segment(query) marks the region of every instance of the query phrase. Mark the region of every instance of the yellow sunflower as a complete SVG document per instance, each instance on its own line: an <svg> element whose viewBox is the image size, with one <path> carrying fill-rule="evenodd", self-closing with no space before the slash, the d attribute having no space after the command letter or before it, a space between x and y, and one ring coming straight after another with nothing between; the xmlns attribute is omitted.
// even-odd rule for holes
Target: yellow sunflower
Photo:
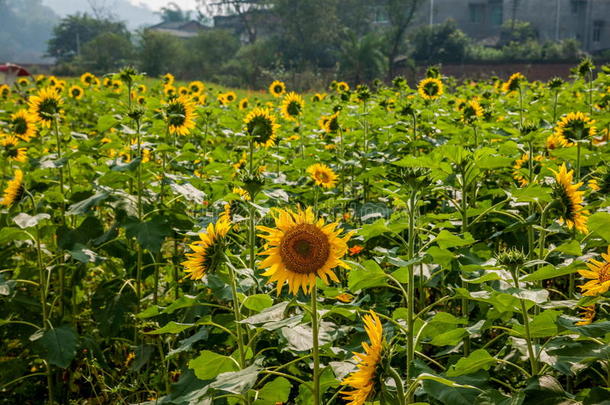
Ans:
<svg viewBox="0 0 610 405"><path fill-rule="evenodd" d="M18 169L15 172L14 178L8 182L8 184L4 191L3 199L0 201L0 205L6 206L10 206L20 201L24 193L23 176L23 172Z"/></svg>
<svg viewBox="0 0 610 405"><path fill-rule="evenodd" d="M88 87L94 85L96 81L96 77L91 73L90 72L86 72L80 76L80 80L82 84Z"/></svg>
<svg viewBox="0 0 610 405"><path fill-rule="evenodd" d="M278 209L274 210L275 229L258 225L257 230L269 233L265 235L258 235L267 241L265 245L266 250L258 254L268 256L258 265L262 269L268 269L263 275L270 277L268 283L277 282L277 292L280 293L284 284L288 284L289 292L296 295L301 288L307 295L315 285L317 276L327 285L329 278L335 282L339 281L332 269L339 266L345 268L350 267L340 259L347 253L347 244L352 234L348 234L343 237L338 237L342 230L338 229L338 223L325 224L323 219L316 219L312 209L303 210L299 208L296 212L289 210Z"/></svg>
<svg viewBox="0 0 610 405"><path fill-rule="evenodd" d="M112 86L112 79L109 77L104 77L102 83L104 87L109 88Z"/></svg>
<svg viewBox="0 0 610 405"><path fill-rule="evenodd" d="M567 224L570 229L574 228L583 233L588 233L587 223L589 211L584 210L584 198L583 200L584 191L579 191L579 188L583 185L583 181L572 185L574 170L568 172L565 163L564 163L558 172L554 171L556 182L556 186L554 192L555 196L561 204L562 210L561 217Z"/></svg>
<svg viewBox="0 0 610 405"><path fill-rule="evenodd" d="M578 270L579 274L585 278L590 280L579 287L583 292L583 296L597 296L606 293L610 287L610 246L608 246L607 253L601 253L604 263L591 258L587 264L588 270Z"/></svg>
<svg viewBox="0 0 610 405"><path fill-rule="evenodd" d="M587 325L591 324L594 319L596 315L596 311L595 304L584 307L578 307L582 310L580 322L576 322L576 325L579 326Z"/></svg>
<svg viewBox="0 0 610 405"><path fill-rule="evenodd" d="M325 99L327 95L326 93L317 93L313 95L311 99L313 103L318 102L319 102Z"/></svg>
<svg viewBox="0 0 610 405"><path fill-rule="evenodd" d="M317 164L312 165L307 168L307 173L309 173L315 184L329 189L334 188L336 185L338 176L334 172L331 168L323 164L315 163Z"/></svg>
<svg viewBox="0 0 610 405"><path fill-rule="evenodd" d="M12 114L9 123L11 131L15 135L26 142L29 142L36 134L37 129L36 126L36 119L28 111L24 109Z"/></svg>
<svg viewBox="0 0 610 405"><path fill-rule="evenodd" d="M350 386L354 390L341 392L348 405L362 405L368 400L372 400L376 394L375 387L379 379L378 371L382 357L383 349L383 330L381 322L377 314L371 310L370 313L364 316L365 330L370 340L370 345L365 342L361 343L366 353L354 353L358 369L346 377L340 384Z"/></svg>
<svg viewBox="0 0 610 405"><path fill-rule="evenodd" d="M239 109L242 110L246 110L248 108L249 104L249 100L247 98L243 98L239 103Z"/></svg>
<svg viewBox="0 0 610 405"><path fill-rule="evenodd" d="M276 118L271 113L269 109L256 107L245 117L244 122L246 126L246 132L253 137L257 145L265 147L273 146L275 143L276 133L279 126L276 122Z"/></svg>
<svg viewBox="0 0 610 405"><path fill-rule="evenodd" d="M231 91L224 93L227 103L231 103L237 99L237 96L235 92Z"/></svg>
<svg viewBox="0 0 610 405"><path fill-rule="evenodd" d="M3 85L0 85L0 97L2 97L4 99L8 98L9 94L10 96L11 91L9 86L5 84L1 84Z"/></svg>
<svg viewBox="0 0 610 405"><path fill-rule="evenodd" d="M181 96L186 96L190 94L190 89L184 86L180 86L178 89L178 94Z"/></svg>
<svg viewBox="0 0 610 405"><path fill-rule="evenodd" d="M518 182L521 187L524 187L528 185L529 181L523 174L522 170L524 167L529 168L529 153L524 153L521 158L517 159L513 168L513 178ZM539 171L541 164L545 157L541 155L536 155L534 158L534 172Z"/></svg>
<svg viewBox="0 0 610 405"><path fill-rule="evenodd" d="M64 103L62 99L54 88L48 87L42 89L35 95L30 98L28 103L30 112L35 118L37 122L43 127L50 128L55 116L62 114L61 105Z"/></svg>
<svg viewBox="0 0 610 405"><path fill-rule="evenodd" d="M74 85L70 87L69 92L69 96L75 99L80 100L84 96L84 92L82 88L76 85Z"/></svg>
<svg viewBox="0 0 610 405"><path fill-rule="evenodd" d="M163 83L167 86L168 85L170 86L174 84L175 78L171 73L165 73L167 74L163 75L161 79Z"/></svg>
<svg viewBox="0 0 610 405"><path fill-rule="evenodd" d="M520 86L522 81L525 80L525 75L524 77L521 73L517 72L510 76L508 80L506 82L502 84L502 91L506 93L511 93L518 90Z"/></svg>
<svg viewBox="0 0 610 405"><path fill-rule="evenodd" d="M20 87L24 87L28 86L30 80L25 77L21 77L17 82L17 83Z"/></svg>
<svg viewBox="0 0 610 405"><path fill-rule="evenodd" d="M477 100L470 100L462 107L461 112L462 110L462 115L461 119L463 123L467 124L471 124L483 117L484 113L483 109Z"/></svg>
<svg viewBox="0 0 610 405"><path fill-rule="evenodd" d="M123 84L124 83L120 80L112 80L111 86L114 93L119 94L122 92Z"/></svg>
<svg viewBox="0 0 610 405"><path fill-rule="evenodd" d="M174 134L185 135L189 134L191 129L195 128L195 120L197 116L194 110L194 105L191 99L186 96L180 96L180 97L170 100L165 109L168 124L170 133Z"/></svg>
<svg viewBox="0 0 610 405"><path fill-rule="evenodd" d="M296 121L298 117L302 114L304 106L304 101L301 96L294 92L288 92L284 97L282 101L281 107L281 111L285 119L292 121Z"/></svg>
<svg viewBox="0 0 610 405"><path fill-rule="evenodd" d="M16 137L12 136L4 136L0 141L6 155L10 160L23 163L27 161L27 157L26 148L22 147L18 147L19 141Z"/></svg>
<svg viewBox="0 0 610 405"><path fill-rule="evenodd" d="M588 137L592 137L596 135L595 121L590 118L587 114L579 112L574 113L570 113L560 119L556 125L554 134L562 146L568 146L566 147L574 146L576 141L582 140Z"/></svg>
<svg viewBox="0 0 610 405"><path fill-rule="evenodd" d="M232 167L236 170L234 171L239 171L245 167L247 163L247 157L246 153L243 153L241 159L237 162L233 164L232 163Z"/></svg>
<svg viewBox="0 0 610 405"><path fill-rule="evenodd" d="M200 280L206 273L213 272L221 261L221 257L224 253L224 239L230 230L231 224L227 221L222 219L217 222L208 224L206 232L198 234L201 239L189 245L193 253L186 253L187 260L181 263L185 267L185 271L192 280Z"/></svg>
<svg viewBox="0 0 610 405"><path fill-rule="evenodd" d="M177 95L177 91L175 87L171 85L165 85L163 89L163 92L166 98L172 98L176 96Z"/></svg>
<svg viewBox="0 0 610 405"><path fill-rule="evenodd" d="M141 94L145 94L147 91L147 86L143 84L138 84L136 88L137 92Z"/></svg>
<svg viewBox="0 0 610 405"><path fill-rule="evenodd" d="M419 82L418 88L418 92L421 97L426 100L433 100L439 97L443 94L443 84L441 80L437 78L427 78Z"/></svg>
<svg viewBox="0 0 610 405"><path fill-rule="evenodd" d="M269 87L269 93L278 98L282 96L286 91L286 87L284 83L281 81L275 80L277 81L272 82L270 86Z"/></svg>
<svg viewBox="0 0 610 405"><path fill-rule="evenodd" d="M327 133L336 133L340 128L339 119L338 121L339 114L339 110L333 114L329 116L322 116L318 122L319 126L323 130Z"/></svg>
<svg viewBox="0 0 610 405"><path fill-rule="evenodd" d="M235 194L239 195L242 198L247 201L250 200L250 196L246 190L240 187L235 187L232 189L232 193Z"/></svg>
<svg viewBox="0 0 610 405"><path fill-rule="evenodd" d="M346 92L350 90L350 88L349 84L344 81L341 81L336 83L336 90L340 93Z"/></svg>
<svg viewBox="0 0 610 405"><path fill-rule="evenodd" d="M546 147L548 150L552 150L563 147L567 146L567 141L563 137L556 134L556 133L552 133L554 134L549 135L546 140Z"/></svg>
<svg viewBox="0 0 610 405"><path fill-rule="evenodd" d="M201 93L201 94L193 96L193 98L192 99L194 103L201 106L205 105L207 101L207 95L203 93Z"/></svg>
<svg viewBox="0 0 610 405"><path fill-rule="evenodd" d="M204 91L205 87L204 83L200 81L193 81L188 84L188 87L192 94L199 94Z"/></svg>

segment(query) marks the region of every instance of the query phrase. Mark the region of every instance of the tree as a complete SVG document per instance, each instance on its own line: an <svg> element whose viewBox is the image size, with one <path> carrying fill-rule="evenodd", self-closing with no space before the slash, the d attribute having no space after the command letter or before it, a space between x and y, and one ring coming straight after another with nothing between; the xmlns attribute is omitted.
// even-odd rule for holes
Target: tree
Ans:
<svg viewBox="0 0 610 405"><path fill-rule="evenodd" d="M191 11L183 11L179 5L174 2L169 2L166 7L162 7L160 12L156 13L159 14L163 22L185 22L190 20Z"/></svg>
<svg viewBox="0 0 610 405"><path fill-rule="evenodd" d="M182 70L181 62L184 58L184 41L169 34L150 30L146 30L141 33L138 52L139 61L141 70L153 78L167 72L178 73Z"/></svg>
<svg viewBox="0 0 610 405"><path fill-rule="evenodd" d="M413 19L415 13L424 0L385 0L381 5L385 8L388 19L388 26L385 31L386 41L386 52L388 67L388 80L392 79L395 75L395 60L403 48L405 35L407 30Z"/></svg>
<svg viewBox="0 0 610 405"><path fill-rule="evenodd" d="M428 65L438 63L462 62L466 55L469 43L469 39L466 34L457 28L454 21L449 20L444 23L431 26L426 25L418 28L412 36L412 41L414 45L413 58L417 61Z"/></svg>
<svg viewBox="0 0 610 405"><path fill-rule="evenodd" d="M355 83L360 83L366 81L371 81L381 75L384 69L384 56L381 50L382 38L377 33L373 32L359 38L353 32L349 34L348 40L344 41L340 53L340 68L341 78Z"/></svg>
<svg viewBox="0 0 610 405"><path fill-rule="evenodd" d="M259 14L256 12L269 8L269 0L197 0L200 19L203 19L205 15L237 15L241 23L246 30L248 37L248 43L254 43L257 38L257 31L256 27Z"/></svg>
<svg viewBox="0 0 610 405"><path fill-rule="evenodd" d="M221 71L221 66L232 58L240 47L239 40L229 32L224 30L209 30L200 32L196 37L189 39L186 45L189 52L184 66L186 70L185 74L190 77L204 78L208 80L212 78Z"/></svg>
<svg viewBox="0 0 610 405"><path fill-rule="evenodd" d="M82 53L77 60L86 70L98 73L107 73L115 70L131 61L133 53L133 46L129 39L122 34L110 32L103 32L90 41L85 44L82 49Z"/></svg>
<svg viewBox="0 0 610 405"><path fill-rule="evenodd" d="M85 44L103 33L113 33L128 39L131 37L125 23L106 19L100 19L94 18L86 14L77 14L68 16L62 19L59 24L54 27L52 38L48 41L47 55L57 58L59 62L67 62L71 60L80 53L81 49Z"/></svg>

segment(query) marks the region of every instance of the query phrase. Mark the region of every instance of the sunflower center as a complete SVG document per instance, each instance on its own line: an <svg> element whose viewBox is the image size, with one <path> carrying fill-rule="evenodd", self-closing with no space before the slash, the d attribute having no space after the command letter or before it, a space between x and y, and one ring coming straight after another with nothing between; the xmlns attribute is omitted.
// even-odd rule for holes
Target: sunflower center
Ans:
<svg viewBox="0 0 610 405"><path fill-rule="evenodd" d="M13 123L13 131L17 134L21 135L26 133L28 128L28 127L27 123L25 119L21 117L17 117L19 118L14 119L12 125Z"/></svg>
<svg viewBox="0 0 610 405"><path fill-rule="evenodd" d="M430 82L425 85L424 90L427 95L432 96L436 95L438 93L439 87L437 83L435 82Z"/></svg>
<svg viewBox="0 0 610 405"><path fill-rule="evenodd" d="M290 116L296 116L300 114L301 108L300 104L298 102L294 101L288 104L287 111Z"/></svg>
<svg viewBox="0 0 610 405"><path fill-rule="evenodd" d="M301 224L286 232L280 243L280 255L283 262L290 271L301 274L309 274L314 273L321 269L326 263L330 254L330 244L327 235L322 232L319 228L312 224Z"/></svg>
<svg viewBox="0 0 610 405"><path fill-rule="evenodd" d="M177 102L169 105L167 110L169 118L169 125L177 127L182 126L185 121L186 113L186 108L181 102Z"/></svg>
<svg viewBox="0 0 610 405"><path fill-rule="evenodd" d="M598 279L600 283L604 283L605 282L610 281L610 263L605 263L599 270L598 275Z"/></svg>
<svg viewBox="0 0 610 405"><path fill-rule="evenodd" d="M58 105L56 100L51 98L46 98L41 101L39 108L39 111L42 118L46 120L50 120L52 116L58 112Z"/></svg>
<svg viewBox="0 0 610 405"><path fill-rule="evenodd" d="M274 92L277 93L281 93L283 90L282 86L278 85L277 84L274 88Z"/></svg>
<svg viewBox="0 0 610 405"><path fill-rule="evenodd" d="M325 183L329 181L330 180L328 174L324 172L320 171L318 173L317 171L315 178L316 176L317 180L323 183Z"/></svg>

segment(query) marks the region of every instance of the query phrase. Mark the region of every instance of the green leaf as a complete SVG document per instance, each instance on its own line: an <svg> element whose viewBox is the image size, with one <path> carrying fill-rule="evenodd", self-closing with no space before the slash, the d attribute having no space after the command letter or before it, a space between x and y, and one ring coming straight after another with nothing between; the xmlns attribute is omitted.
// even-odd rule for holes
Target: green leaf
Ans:
<svg viewBox="0 0 610 405"><path fill-rule="evenodd" d="M391 232L386 223L385 219L382 218L370 224L364 224L362 228L358 232L358 234L364 237L364 241L366 241L382 234Z"/></svg>
<svg viewBox="0 0 610 405"><path fill-rule="evenodd" d="M563 328L579 333L583 336L594 338L601 337L605 335L610 332L610 321L600 321L592 323L588 325L578 325L574 324L581 319L572 318L562 315L557 319L557 324Z"/></svg>
<svg viewBox="0 0 610 405"><path fill-rule="evenodd" d="M455 256L452 252L446 249L443 249L437 246L432 246L427 250L427 254L432 255L433 262L439 264L443 267L449 267L451 263Z"/></svg>
<svg viewBox="0 0 610 405"><path fill-rule="evenodd" d="M275 403L279 402L282 403L288 401L291 388L291 383L287 379L282 377L279 377L266 384L260 389L259 394L259 398Z"/></svg>
<svg viewBox="0 0 610 405"><path fill-rule="evenodd" d="M150 251L155 253L159 252L164 239L171 234L171 229L164 218L160 216L155 216L150 221L144 222L131 222L125 225L127 237L135 237L142 247Z"/></svg>
<svg viewBox="0 0 610 405"><path fill-rule="evenodd" d="M571 265L559 268L552 265L548 265L541 268L532 273L522 278L521 277L521 281L537 281L549 279L573 273L577 271L580 266L571 264Z"/></svg>
<svg viewBox="0 0 610 405"><path fill-rule="evenodd" d="M249 296L244 300L243 305L247 308L256 312L259 312L263 310L272 306L273 304L273 299L267 294L257 294Z"/></svg>
<svg viewBox="0 0 610 405"><path fill-rule="evenodd" d="M538 185L529 185L528 187L511 190L510 195L518 202L548 202L552 200L552 198L549 189Z"/></svg>
<svg viewBox="0 0 610 405"><path fill-rule="evenodd" d="M198 357L189 361L188 366L195 371L194 372L197 377L202 380L210 380L215 378L222 373L235 371L239 369L238 364L231 357L218 354L207 350L203 350Z"/></svg>
<svg viewBox="0 0 610 405"><path fill-rule="evenodd" d="M20 213L12 219L21 229L25 229L36 226L41 221L45 219L49 219L52 217L48 214L44 213L38 214L34 216L31 216L25 213Z"/></svg>
<svg viewBox="0 0 610 405"><path fill-rule="evenodd" d="M78 335L76 333L70 326L62 326L58 328L53 328L46 331L44 333L40 339L40 342L46 350L46 359L52 364L62 368L67 368L76 355L76 351Z"/></svg>
<svg viewBox="0 0 610 405"><path fill-rule="evenodd" d="M177 334L196 325L194 324L179 323L171 321L159 329L158 329L144 333L153 335L169 333L173 334Z"/></svg>
<svg viewBox="0 0 610 405"><path fill-rule="evenodd" d="M533 338L541 338L555 336L558 332L556 321L560 313L559 311L547 310L532 318L529 323L530 335ZM525 337L525 327L522 325L513 325L512 334L515 334L521 337Z"/></svg>
<svg viewBox="0 0 610 405"><path fill-rule="evenodd" d="M256 363L242 370L231 372L225 372L218 375L215 381L209 386L211 388L236 394L244 394L253 387L257 379L260 368L260 366Z"/></svg>
<svg viewBox="0 0 610 405"><path fill-rule="evenodd" d="M435 239L434 241L437 242L440 248L445 249L456 247L460 247L469 245L475 242L470 233L465 233L465 237L464 239L452 233L447 230L442 230Z"/></svg>
<svg viewBox="0 0 610 405"><path fill-rule="evenodd" d="M375 261L371 260L367 260L361 265L354 265L348 274L348 287L351 292L357 292L363 289L388 286L386 281L387 277L385 273Z"/></svg>
<svg viewBox="0 0 610 405"><path fill-rule="evenodd" d="M597 234L607 241L606 242L610 243L610 213L603 212L599 212L590 216L587 222L587 225L590 231Z"/></svg>
<svg viewBox="0 0 610 405"><path fill-rule="evenodd" d="M582 256L583 253L580 245L578 241L576 240L572 240L570 241L565 243L555 248L553 251L556 251L564 253L568 255L577 256Z"/></svg>
<svg viewBox="0 0 610 405"><path fill-rule="evenodd" d="M113 115L103 115L98 118L97 127L97 132L102 133L110 129L119 123L119 120Z"/></svg>
<svg viewBox="0 0 610 405"><path fill-rule="evenodd" d="M490 355L485 349L479 349L472 352L468 357L462 358L455 364L450 367L446 374L450 377L455 377L476 372L482 369L487 370L496 362L495 358Z"/></svg>
<svg viewBox="0 0 610 405"><path fill-rule="evenodd" d="M435 346L440 346L455 345L460 342L467 333L466 329L462 328L457 328L434 336L429 343Z"/></svg>
<svg viewBox="0 0 610 405"><path fill-rule="evenodd" d="M2 227L0 230L0 246L17 240L26 240L30 238L28 234L24 231L20 229L9 227Z"/></svg>
<svg viewBox="0 0 610 405"><path fill-rule="evenodd" d="M88 212L92 206L97 206L101 202L107 199L111 195L104 191L103 192L99 192L92 196L86 199L74 204L70 205L67 210L65 214L71 215L75 215L84 214Z"/></svg>

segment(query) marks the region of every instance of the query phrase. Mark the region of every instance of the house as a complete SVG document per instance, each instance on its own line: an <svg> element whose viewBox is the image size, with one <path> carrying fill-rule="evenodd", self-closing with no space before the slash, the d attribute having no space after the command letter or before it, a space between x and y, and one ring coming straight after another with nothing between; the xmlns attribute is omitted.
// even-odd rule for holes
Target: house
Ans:
<svg viewBox="0 0 610 405"><path fill-rule="evenodd" d="M169 34L181 38L191 38L197 36L199 32L200 32L209 28L196 21L193 20L189 21L171 21L163 22L153 26L149 27L148 30Z"/></svg>

